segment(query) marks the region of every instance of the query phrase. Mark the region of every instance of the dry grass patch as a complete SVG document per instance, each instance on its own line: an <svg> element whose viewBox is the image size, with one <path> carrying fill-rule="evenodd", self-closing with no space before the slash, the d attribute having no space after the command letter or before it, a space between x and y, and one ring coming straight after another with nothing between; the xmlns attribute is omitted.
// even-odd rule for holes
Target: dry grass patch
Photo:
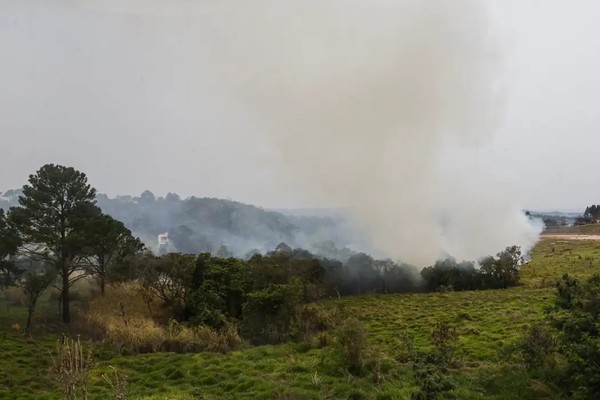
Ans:
<svg viewBox="0 0 600 400"><path fill-rule="evenodd" d="M89 304L85 319L88 328L104 339L116 352L123 354L147 353L163 351L182 352L211 351L225 352L238 348L243 342L237 331L237 327L231 324L218 331L205 326L190 327L172 320L164 322L169 312L157 297L146 291L139 285L130 283L108 287L105 296L96 298Z"/></svg>

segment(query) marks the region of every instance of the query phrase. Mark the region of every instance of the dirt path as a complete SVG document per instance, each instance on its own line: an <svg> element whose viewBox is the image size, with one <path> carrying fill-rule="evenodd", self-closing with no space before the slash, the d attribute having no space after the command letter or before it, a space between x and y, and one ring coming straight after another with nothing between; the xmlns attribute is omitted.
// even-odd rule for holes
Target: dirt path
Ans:
<svg viewBox="0 0 600 400"><path fill-rule="evenodd" d="M600 235L596 235L574 234L542 234L541 237L543 239L550 239L557 240L555 239L570 240L589 240L600 241Z"/></svg>

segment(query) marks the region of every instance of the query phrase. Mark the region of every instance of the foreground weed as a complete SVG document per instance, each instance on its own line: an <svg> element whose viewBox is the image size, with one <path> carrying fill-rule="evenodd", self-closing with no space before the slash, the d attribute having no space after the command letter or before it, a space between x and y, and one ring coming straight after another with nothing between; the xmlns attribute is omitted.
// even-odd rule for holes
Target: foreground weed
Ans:
<svg viewBox="0 0 600 400"><path fill-rule="evenodd" d="M112 366L110 366L112 373L110 377L108 374L102 374L102 378L107 382L113 391L114 395L113 400L126 400L129 386L128 377L116 368Z"/></svg>
<svg viewBox="0 0 600 400"><path fill-rule="evenodd" d="M351 318L344 323L338 333L338 343L340 347L340 353L343 359L344 364L352 374L359 374L362 372L365 365L365 359L367 348L366 331L364 325L359 321L357 319Z"/></svg>
<svg viewBox="0 0 600 400"><path fill-rule="evenodd" d="M76 340L64 337L62 343L58 344L56 348L56 356L51 353L53 364L52 372L55 374L54 379L62 389L67 400L76 400L80 398L83 400L88 400L88 390L90 370L92 367L92 354L91 349L85 352L79 338Z"/></svg>
<svg viewBox="0 0 600 400"><path fill-rule="evenodd" d="M458 334L455 328L444 322L439 322L434 327L431 334L431 339L435 347L431 352L418 355L413 367L414 375L416 382L419 387L418 391L412 394L412 400L432 400L446 398L454 398L449 392L456 388L456 384L451 380L449 368L455 363L456 344L458 339Z"/></svg>

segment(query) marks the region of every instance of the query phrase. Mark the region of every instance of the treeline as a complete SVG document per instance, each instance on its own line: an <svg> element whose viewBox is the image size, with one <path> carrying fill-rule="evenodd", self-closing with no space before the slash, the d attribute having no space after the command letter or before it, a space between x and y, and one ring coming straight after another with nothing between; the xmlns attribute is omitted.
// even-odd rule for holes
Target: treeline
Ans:
<svg viewBox="0 0 600 400"><path fill-rule="evenodd" d="M470 290L509 287L517 284L520 253L518 247L511 247L494 257L483 259L481 269L475 269L473 263L458 263L450 259L425 269L420 274L415 267L395 263L390 260L376 260L363 253L352 256L346 263L335 260L319 258L305 250L292 248L282 243L275 250L264 255L256 254L248 260L216 257L207 253L196 256L173 253L158 257L150 254L139 257L123 276L113 275L116 280L135 280L171 307L174 318L192 325L206 325L218 330L232 323L238 324L243 337L255 343L272 343L284 341L294 334L293 325L299 322L301 306L328 297L374 293L402 293L441 290Z"/></svg>
<svg viewBox="0 0 600 400"><path fill-rule="evenodd" d="M578 224L585 223L594 223L599 221L600 219L600 205L593 205L586 207L582 218L578 219Z"/></svg>
<svg viewBox="0 0 600 400"><path fill-rule="evenodd" d="M452 258L436 262L434 266L424 268L421 272L427 291L455 291L489 289L503 289L518 285L520 278L520 266L523 262L520 248L516 246L511 246L496 255L496 257L489 256L479 260L479 268L476 268L475 263L467 261L458 262Z"/></svg>

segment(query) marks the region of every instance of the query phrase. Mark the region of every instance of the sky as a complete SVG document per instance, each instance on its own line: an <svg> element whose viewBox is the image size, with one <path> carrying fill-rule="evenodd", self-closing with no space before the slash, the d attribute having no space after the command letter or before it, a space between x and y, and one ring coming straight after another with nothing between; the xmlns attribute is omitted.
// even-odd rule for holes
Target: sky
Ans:
<svg viewBox="0 0 600 400"><path fill-rule="evenodd" d="M21 186L45 162L73 166L85 172L98 191L110 194L138 194L147 188L160 196L172 191L178 194L227 198L273 208L336 206L339 198L316 196L294 183L298 177L283 165L286 161L272 133L266 133L264 113L258 116L247 104L248 100L222 82L223 75L235 80L233 63L245 63L231 55L246 44L267 53L268 46L260 46L261 36L250 30L245 18L272 23L277 27L297 24L293 2L270 9L258 7L240 12L241 1L227 0L218 3L199 0L126 0L0 0L0 191ZM512 193L523 208L550 210L579 210L592 203L600 203L600 186L596 177L600 164L600 113L598 109L600 89L600 26L597 21L600 3L594 0L556 1L489 0L484 2L495 49L489 58L498 65L502 95L498 121L484 140L475 144L462 156L484 160L503 181L509 182ZM352 2L357 7L385 6L386 0ZM310 16L330 15L315 2ZM319 38L302 38L302 45L315 47ZM475 164L469 162L461 171L468 175Z"/></svg>

